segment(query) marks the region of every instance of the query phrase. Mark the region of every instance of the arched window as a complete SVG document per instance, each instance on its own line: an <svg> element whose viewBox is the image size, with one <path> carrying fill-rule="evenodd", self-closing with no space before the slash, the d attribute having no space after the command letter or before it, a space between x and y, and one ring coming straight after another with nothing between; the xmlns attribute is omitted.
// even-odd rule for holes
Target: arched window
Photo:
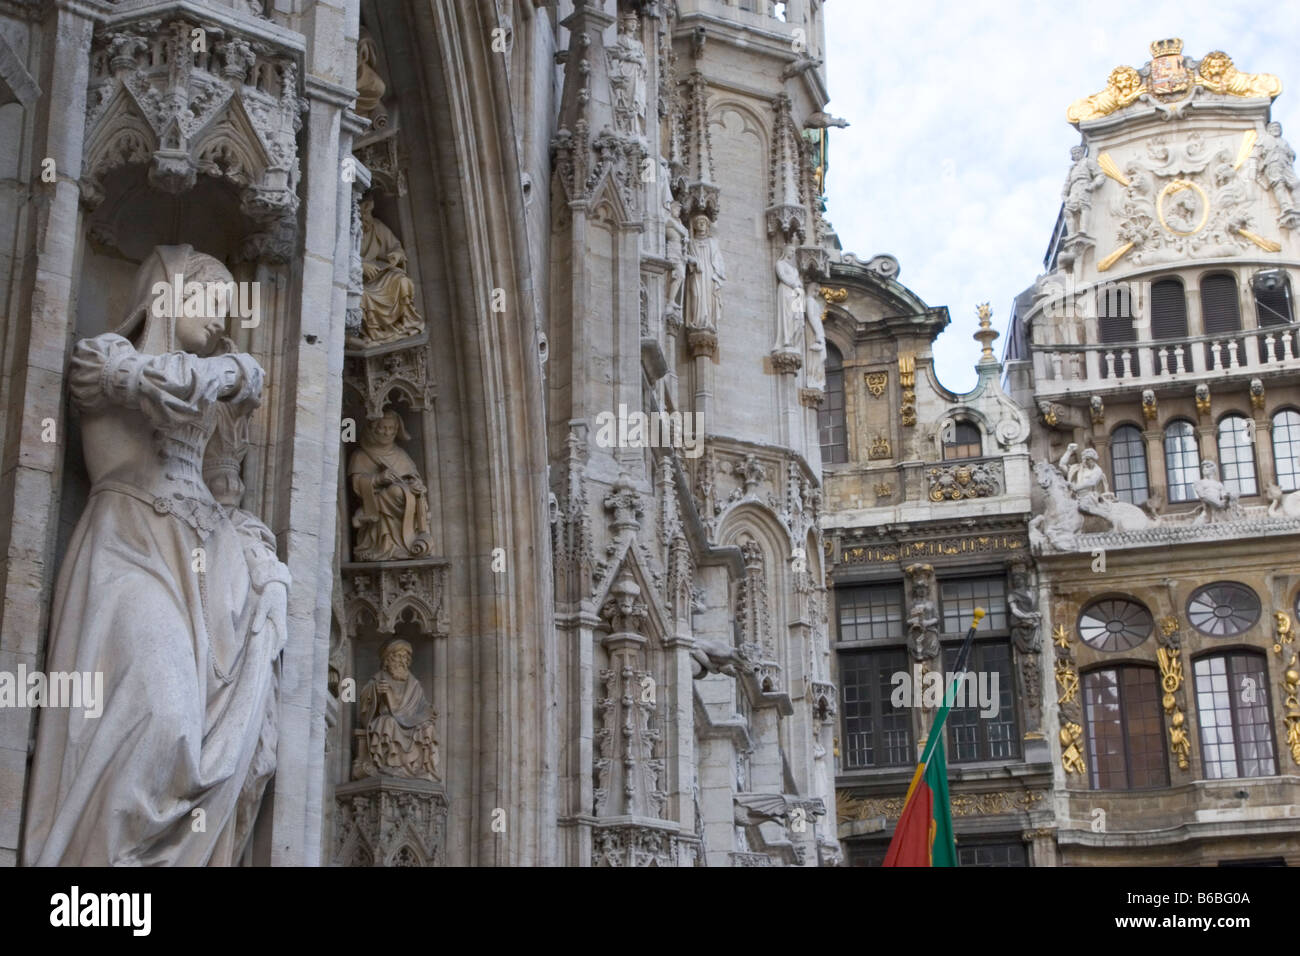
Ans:
<svg viewBox="0 0 1300 956"><path fill-rule="evenodd" d="M1182 282L1177 279L1162 279L1152 284L1150 306L1152 335L1153 339L1170 339L1185 338L1187 334L1187 319L1185 293Z"/></svg>
<svg viewBox="0 0 1300 956"><path fill-rule="evenodd" d="M1292 491L1300 489L1300 413L1292 409L1285 409L1274 414L1272 421L1272 433L1273 451L1277 484L1284 491Z"/></svg>
<svg viewBox="0 0 1300 956"><path fill-rule="evenodd" d="M1147 500L1149 493L1145 441L1141 431L1133 425L1121 425L1112 432L1110 450L1115 494L1120 500L1139 505Z"/></svg>
<svg viewBox="0 0 1300 956"><path fill-rule="evenodd" d="M943 432L942 457L947 460L979 457L982 453L982 443L980 431L974 424L964 421L955 421L950 428L945 428Z"/></svg>
<svg viewBox="0 0 1300 956"><path fill-rule="evenodd" d="M818 414L818 420L823 464L845 463L848 459L846 431L843 357L836 347L827 342L825 365L825 398Z"/></svg>
<svg viewBox="0 0 1300 956"><path fill-rule="evenodd" d="M1221 419L1218 428L1218 443L1220 476L1225 485L1242 496L1249 496L1258 494L1255 464L1253 421L1241 415L1229 415Z"/></svg>
<svg viewBox="0 0 1300 956"><path fill-rule="evenodd" d="M1168 786L1169 780L1159 679L1155 668L1139 665L1121 665L1086 672L1083 676L1083 698L1087 740L1087 765L1092 789L1143 789Z"/></svg>
<svg viewBox="0 0 1300 956"><path fill-rule="evenodd" d="M1276 773L1275 755L1267 665L1263 654L1249 651L1232 651L1198 658L1194 663L1195 692L1204 776L1208 779L1271 776ZM1253 688L1253 693L1243 693L1242 688Z"/></svg>
<svg viewBox="0 0 1300 956"><path fill-rule="evenodd" d="M1164 448L1168 502L1188 501L1194 498L1193 482L1199 478L1200 462L1195 430L1190 421L1176 420L1167 425L1164 432Z"/></svg>

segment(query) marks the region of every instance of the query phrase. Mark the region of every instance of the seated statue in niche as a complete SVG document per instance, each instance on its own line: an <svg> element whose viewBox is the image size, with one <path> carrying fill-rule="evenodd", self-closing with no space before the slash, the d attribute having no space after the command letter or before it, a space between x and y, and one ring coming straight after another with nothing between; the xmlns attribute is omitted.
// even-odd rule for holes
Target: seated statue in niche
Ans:
<svg viewBox="0 0 1300 956"><path fill-rule="evenodd" d="M71 401L79 416L91 491L62 563L53 602L47 657L49 671L100 670L106 695L99 714L77 708L50 708L41 713L31 780L23 855L25 865L233 865L242 856L276 762L279 656L285 644L288 570L277 558L274 535L259 520L238 508L247 420L260 403L265 373L225 336L226 314L190 314L176 308L170 283L232 283L232 276L219 261L186 245L156 247L138 270L129 309L116 330L77 342L68 374ZM201 813L205 828L192 826Z"/></svg>
<svg viewBox="0 0 1300 956"><path fill-rule="evenodd" d="M368 195L360 203L362 229L361 250L363 285L361 300L362 322L360 336L352 341L353 345L365 346L385 343L416 335L424 331L424 320L414 306L414 284L406 272L407 258L402 245L393 232L373 215L374 199Z"/></svg>
<svg viewBox="0 0 1300 956"><path fill-rule="evenodd" d="M381 651L382 669L361 689L358 704L357 752L352 771L354 781L376 775L433 780L439 780L438 762L439 754L436 733L437 711L428 704L423 687L410 670L413 654L412 646L407 640L395 639L386 643Z"/></svg>
<svg viewBox="0 0 1300 956"><path fill-rule="evenodd" d="M361 504L351 520L357 534L352 556L359 561L384 561L424 557L431 553L432 546L427 503L427 491L415 462L395 441L410 437L396 412L388 410L381 417L368 423L359 447L351 456L348 467L350 483Z"/></svg>

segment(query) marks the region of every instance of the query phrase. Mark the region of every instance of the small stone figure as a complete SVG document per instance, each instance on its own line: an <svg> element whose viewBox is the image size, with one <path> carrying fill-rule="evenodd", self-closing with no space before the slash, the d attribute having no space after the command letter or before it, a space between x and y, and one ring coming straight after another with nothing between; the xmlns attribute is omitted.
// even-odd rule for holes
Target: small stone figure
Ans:
<svg viewBox="0 0 1300 956"><path fill-rule="evenodd" d="M717 240L711 234L711 221L707 215L697 214L691 219L691 237L688 243L688 327L694 330L717 332L723 304L722 289L726 279L724 263Z"/></svg>
<svg viewBox="0 0 1300 956"><path fill-rule="evenodd" d="M666 257L671 264L666 300L665 319L671 323L680 322L683 310L681 298L681 291L686 277L687 243L689 233L681 221L681 204L673 198L667 184L667 166L661 171L664 177L665 207L667 214L665 218L665 235Z"/></svg>
<svg viewBox="0 0 1300 956"><path fill-rule="evenodd" d="M803 318L807 326L808 334L804 338L806 353L804 363L806 388L824 391L826 383L825 371L826 349L825 333L822 319L823 309L820 299L821 288L819 283L811 282L807 288Z"/></svg>
<svg viewBox="0 0 1300 956"><path fill-rule="evenodd" d="M1195 524L1213 523L1230 520L1240 517L1241 511L1238 493L1230 489L1220 480L1216 462L1207 458L1201 465L1202 477L1192 482L1192 487L1201 502Z"/></svg>
<svg viewBox="0 0 1300 956"><path fill-rule="evenodd" d="M774 347L776 351L801 352L804 327L805 295L798 270L795 264L793 246L787 245L775 267L777 283L777 339Z"/></svg>
<svg viewBox="0 0 1300 956"><path fill-rule="evenodd" d="M424 320L414 306L414 286L406 271L407 258L402 246L393 232L373 215L374 199L368 195L360 203L362 231L361 250L363 277L363 290L361 299L362 325L360 341L352 344L371 345L393 341L418 334L424 330Z"/></svg>
<svg viewBox="0 0 1300 956"><path fill-rule="evenodd" d="M428 704L422 685L409 671L414 651L410 643L400 638L387 642L382 651L382 668L361 690L358 705L358 751L352 770L353 780L378 775L433 780L439 779L438 763L439 755L436 733L437 712Z"/></svg>
<svg viewBox="0 0 1300 956"><path fill-rule="evenodd" d="M921 661L936 657L939 650L939 618L936 604L931 594L932 568L928 565L913 565L905 570L911 581L911 602L909 606L908 623L909 627L908 648L914 660Z"/></svg>
<svg viewBox="0 0 1300 956"><path fill-rule="evenodd" d="M423 557L431 552L432 545L427 504L427 491L414 462L396 443L396 438L410 439L399 416L391 410L368 424L361 445L352 455L348 469L352 487L361 504L351 522L357 530L354 558L360 561L380 561Z"/></svg>
<svg viewBox="0 0 1300 956"><path fill-rule="evenodd" d="M1076 235L1082 232L1082 219L1084 212L1091 207L1092 200L1091 193L1102 185L1106 178L1096 161L1088 157L1085 146L1077 145L1071 149L1071 158L1074 162L1062 192L1067 230L1066 235Z"/></svg>
<svg viewBox="0 0 1300 956"><path fill-rule="evenodd" d="M1259 175L1278 203L1279 207L1279 222L1286 228L1294 228L1300 224L1300 180L1295 171L1296 152L1281 136L1282 128L1280 123L1270 122L1266 127L1265 133L1260 137L1256 147L1259 163Z"/></svg>
<svg viewBox="0 0 1300 956"><path fill-rule="evenodd" d="M607 49L607 60L612 91L616 127L621 131L640 135L644 134L647 98L646 89L647 69L644 45L637 36L640 26L639 19L635 13L626 13L619 16L616 43Z"/></svg>

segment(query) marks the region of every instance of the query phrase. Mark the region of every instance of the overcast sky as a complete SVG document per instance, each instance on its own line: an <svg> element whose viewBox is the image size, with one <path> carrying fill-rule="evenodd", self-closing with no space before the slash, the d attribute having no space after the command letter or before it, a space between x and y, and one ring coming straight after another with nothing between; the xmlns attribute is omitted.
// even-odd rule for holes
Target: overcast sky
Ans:
<svg viewBox="0 0 1300 956"><path fill-rule="evenodd" d="M954 321L936 343L936 366L942 383L959 392L974 386L978 345L972 340L977 302L991 301L995 327L1005 333L1012 298L1037 278L1061 201L1061 190L1079 134L1064 118L1072 100L1102 90L1111 69L1123 63L1139 68L1150 59L1149 42L1171 36L1184 38L1183 54L1197 58L1217 48L1229 53L1239 70L1279 74L1284 88L1272 111L1293 146L1300 143L1300 2L1248 3L1237 0L1149 0L1139 3L1098 0L1085 4L1020 0L830 0L825 4L830 112L851 121L851 128L831 131L827 213L845 249L865 260L878 253L892 253L902 265L899 280L932 306L947 305Z"/></svg>

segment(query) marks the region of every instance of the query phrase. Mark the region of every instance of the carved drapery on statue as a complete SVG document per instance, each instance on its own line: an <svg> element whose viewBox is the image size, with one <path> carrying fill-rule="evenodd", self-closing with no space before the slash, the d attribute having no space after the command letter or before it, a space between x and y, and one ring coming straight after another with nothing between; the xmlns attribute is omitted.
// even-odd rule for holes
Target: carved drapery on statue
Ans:
<svg viewBox="0 0 1300 956"><path fill-rule="evenodd" d="M361 201L361 254L364 286L361 299L362 325L357 345L371 345L390 342L416 335L424 330L424 321L414 304L414 284L406 272L407 258L403 247L393 232L373 215L373 197L367 197Z"/></svg>
<svg viewBox="0 0 1300 956"><path fill-rule="evenodd" d="M351 521L357 532L353 555L357 561L381 561L423 557L429 555L432 547L427 502L427 490L415 462L395 441L399 437L409 441L409 436L397 412L387 411L378 419L368 423L360 447L352 454L348 468L350 482L360 504Z"/></svg>
<svg viewBox="0 0 1300 956"><path fill-rule="evenodd" d="M723 306L722 288L726 280L725 267L718 242L712 235L712 224L707 215L697 214L691 219L691 237L688 243L688 273L687 324L690 329L716 333Z"/></svg>
<svg viewBox="0 0 1300 956"><path fill-rule="evenodd" d="M264 372L251 356L235 352L223 333L225 316L173 316L170 295L156 296L157 283L233 281L220 262L184 246L156 248L137 273L130 311L116 331L77 342L69 372L70 399L79 412L92 492L67 549L56 587L46 664L48 671L100 670L105 690L102 715L90 717L80 709L47 709L41 715L28 802L23 862L30 865L230 865L242 855L276 761L279 655L284 645L288 571L276 556L274 538L264 524L238 508L244 421L260 403ZM203 478L222 478L215 496ZM213 456L203 460L215 430Z"/></svg>
<svg viewBox="0 0 1300 956"><path fill-rule="evenodd" d="M410 670L413 651L410 642L396 638L383 647L381 669L362 689L358 703L357 751L352 771L353 780L381 775L437 781L439 753L436 735L436 712L428 703L422 686Z"/></svg>

